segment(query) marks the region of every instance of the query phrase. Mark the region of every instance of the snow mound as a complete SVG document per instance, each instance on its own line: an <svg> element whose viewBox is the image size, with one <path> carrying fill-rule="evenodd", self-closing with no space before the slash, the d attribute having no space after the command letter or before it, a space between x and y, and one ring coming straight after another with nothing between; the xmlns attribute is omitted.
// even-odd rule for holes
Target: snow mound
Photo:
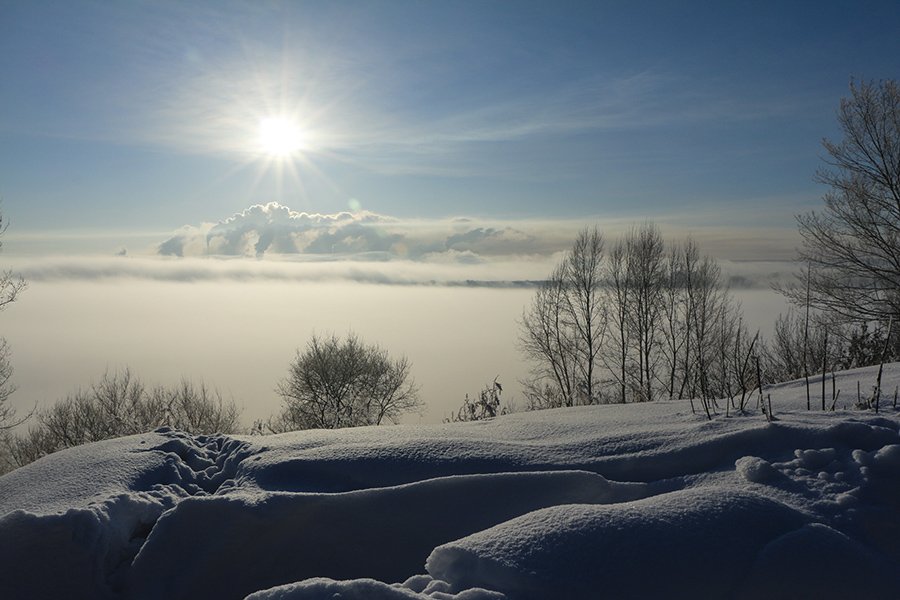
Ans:
<svg viewBox="0 0 900 600"><path fill-rule="evenodd" d="M192 436L169 430L88 445L54 454L0 478L0 593L4 598L122 600L308 600L312 599L457 600L653 599L896 598L900 575L900 412L884 404L881 413L854 410L806 411L805 386L794 383L768 387L776 417L770 423L760 412L718 414L710 421L682 401L577 408L510 415L482 422L298 432L268 437ZM900 382L900 365L886 366L883 385L891 390ZM856 388L854 377L874 379L874 370L857 370L837 379Z"/></svg>
<svg viewBox="0 0 900 600"><path fill-rule="evenodd" d="M232 475L248 443L220 436L191 436L165 428L154 433L129 437L78 447L48 456L0 478L0 588L18 598L120 598L131 563L162 514L190 496L208 494Z"/></svg>
<svg viewBox="0 0 900 600"><path fill-rule="evenodd" d="M752 493L714 490L683 490L635 502L603 506L569 505L543 509L434 549L426 565L431 576L448 582L457 590L476 586L503 590L512 597L530 600L552 598L593 599L602 591L604 598L639 598L696 599L700 582L703 598L730 598L750 573L750 568L760 551L773 540L804 525L809 519L798 511L776 501ZM639 564L641 577L620 578L622 573L634 572Z"/></svg>
<svg viewBox="0 0 900 600"><path fill-rule="evenodd" d="M320 576L338 579L369 578L399 582L420 571L433 547L460 538L537 509L560 504L605 502L615 498L615 489L600 475L579 471L452 476L396 486L332 494L259 492L197 497L184 500L159 520L130 570L127 597L138 599L240 598L262 588ZM185 536L184 531L203 531L203 536Z"/></svg>

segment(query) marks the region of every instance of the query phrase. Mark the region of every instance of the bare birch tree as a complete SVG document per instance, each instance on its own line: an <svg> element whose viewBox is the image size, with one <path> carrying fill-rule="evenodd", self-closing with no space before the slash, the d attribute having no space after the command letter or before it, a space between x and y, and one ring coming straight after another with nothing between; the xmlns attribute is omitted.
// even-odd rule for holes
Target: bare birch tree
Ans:
<svg viewBox="0 0 900 600"><path fill-rule="evenodd" d="M892 318L900 317L900 87L895 80L850 83L850 97L841 100L837 115L844 137L838 144L824 139L826 166L816 171L817 180L830 188L823 198L825 206L821 213L812 212L797 217L799 231L803 239L799 260L808 265L797 279L809 283L809 301L814 308L856 320L874 320L885 324ZM806 286L795 285L781 290L799 307L806 302Z"/></svg>
<svg viewBox="0 0 900 600"><path fill-rule="evenodd" d="M663 304L664 264L665 249L660 230L653 223L647 223L639 229L631 231L624 240L627 256L627 266L631 288L630 298L626 307L628 316L627 323L632 338L635 342L637 368L636 401L652 401L654 385L658 377L657 369Z"/></svg>
<svg viewBox="0 0 900 600"><path fill-rule="evenodd" d="M658 372L662 350L661 345L666 299L665 246L658 228L653 223L646 223L640 228L629 231L613 248L606 269L606 301L609 305L609 340L603 359L613 378L620 401L648 401L653 399L656 383L663 378Z"/></svg>
<svg viewBox="0 0 900 600"><path fill-rule="evenodd" d="M661 355L665 371L662 382L664 395L671 399L677 397L682 387L683 376L680 365L688 340L684 316L686 301L683 287L684 267L684 254L680 245L672 245L668 250L665 260L665 282L662 298L662 332Z"/></svg>
<svg viewBox="0 0 900 600"><path fill-rule="evenodd" d="M582 231L572 250L541 286L520 322L520 347L533 364L531 379L524 383L530 408L544 408L596 402L602 397L615 402L650 401L661 395L670 398L702 398L705 403L720 394L744 393L751 380L748 374L749 356L757 342L749 336L717 264L690 240L668 250L656 225L648 223L619 239L607 256L603 254L602 237L597 229Z"/></svg>
<svg viewBox="0 0 900 600"><path fill-rule="evenodd" d="M595 227L582 230L568 253L538 290L529 308L525 310L520 321L519 347L533 364L530 378L523 382L525 396L532 408L544 408L596 403L599 397L598 365L606 328L606 316L601 295L604 241L599 229Z"/></svg>
<svg viewBox="0 0 900 600"><path fill-rule="evenodd" d="M577 385L576 364L579 358L576 343L566 319L567 303L565 298L567 291L565 271L560 264L539 287L529 308L524 313L519 323L520 327L519 344L520 349L532 363L530 378L523 383L525 395L531 408L548 408L568 405L574 396Z"/></svg>
<svg viewBox="0 0 900 600"><path fill-rule="evenodd" d="M601 302L601 292L604 242L599 228L585 229L578 236L565 264L572 292L566 296L568 308L576 338L579 342L581 359L577 364L579 383L576 399L577 403L592 404L596 402L599 392L597 381L598 359L606 329L606 315Z"/></svg>
<svg viewBox="0 0 900 600"><path fill-rule="evenodd" d="M607 309L609 316L609 341L602 357L617 389L618 401L624 403L628 401L630 389L634 387L634 371L632 357L632 339L629 326L629 310L632 292L631 271L628 267L628 249L626 244L619 242L614 247L610 255L607 271L606 297Z"/></svg>

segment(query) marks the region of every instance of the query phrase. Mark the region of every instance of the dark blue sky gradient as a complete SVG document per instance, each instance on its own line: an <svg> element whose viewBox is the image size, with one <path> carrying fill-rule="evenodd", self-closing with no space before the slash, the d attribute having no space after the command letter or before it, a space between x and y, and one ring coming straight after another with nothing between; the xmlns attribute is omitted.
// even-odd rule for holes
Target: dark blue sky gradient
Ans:
<svg viewBox="0 0 900 600"><path fill-rule="evenodd" d="M252 205L276 201L295 210L331 214L353 207L407 219L456 217L559 219L649 218L692 226L793 227L793 214L818 207L822 189L812 181L824 138L839 136L833 113L853 75L865 78L897 78L900 52L900 4L893 2L212 2L0 2L0 187L4 212L17 232L170 232L183 225L223 219ZM276 161L255 148L259 119L283 114L295 119L308 132L308 147L286 161Z"/></svg>

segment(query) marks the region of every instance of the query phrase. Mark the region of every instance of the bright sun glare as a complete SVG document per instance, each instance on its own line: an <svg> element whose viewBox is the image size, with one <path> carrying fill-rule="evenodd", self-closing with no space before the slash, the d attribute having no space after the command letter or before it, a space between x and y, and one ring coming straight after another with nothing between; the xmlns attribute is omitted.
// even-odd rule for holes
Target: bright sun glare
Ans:
<svg viewBox="0 0 900 600"><path fill-rule="evenodd" d="M280 156L286 156L302 148L303 144L303 135L298 125L289 119L271 117L263 119L260 123L261 144L263 149L268 153Z"/></svg>

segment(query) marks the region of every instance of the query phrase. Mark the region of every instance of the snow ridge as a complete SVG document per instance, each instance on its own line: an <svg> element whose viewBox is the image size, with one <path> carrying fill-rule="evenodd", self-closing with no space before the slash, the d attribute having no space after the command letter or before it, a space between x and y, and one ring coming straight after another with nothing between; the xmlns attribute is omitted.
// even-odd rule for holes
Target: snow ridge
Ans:
<svg viewBox="0 0 900 600"><path fill-rule="evenodd" d="M60 452L0 478L0 590L9 597L120 600L507 600L679 599L750 600L793 598L890 600L900 582L900 411L806 411L804 388L788 385L773 391L776 421L748 411L708 421L681 401L587 407L509 415L484 422L300 432L263 437L192 436L169 429ZM900 364L886 370L887 380L900 382Z"/></svg>

